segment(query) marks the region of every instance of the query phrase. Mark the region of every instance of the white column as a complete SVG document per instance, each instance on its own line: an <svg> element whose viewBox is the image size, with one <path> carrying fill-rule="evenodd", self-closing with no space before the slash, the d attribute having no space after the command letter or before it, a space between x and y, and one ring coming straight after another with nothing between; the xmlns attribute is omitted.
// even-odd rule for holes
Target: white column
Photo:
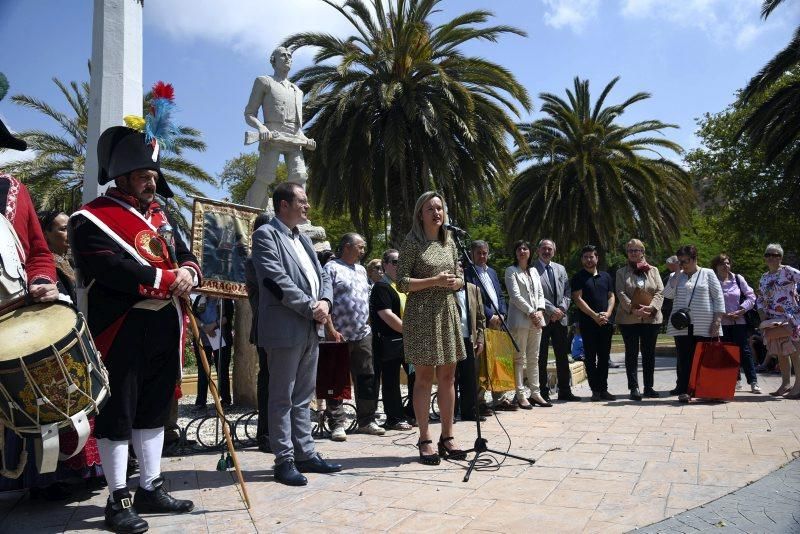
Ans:
<svg viewBox="0 0 800 534"><path fill-rule="evenodd" d="M124 124L123 117L127 115L142 115L143 90L142 85L142 5L139 0L94 0L92 47L87 146L83 192L83 202L89 202L104 192L107 186L98 185L97 141L101 133L109 127Z"/></svg>

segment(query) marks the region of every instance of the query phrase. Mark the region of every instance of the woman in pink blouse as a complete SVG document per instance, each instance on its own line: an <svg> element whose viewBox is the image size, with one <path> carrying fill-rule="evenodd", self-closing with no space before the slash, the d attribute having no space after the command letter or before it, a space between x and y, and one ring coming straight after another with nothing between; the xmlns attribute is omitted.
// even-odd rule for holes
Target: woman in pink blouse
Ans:
<svg viewBox="0 0 800 534"><path fill-rule="evenodd" d="M756 300L755 294L742 275L736 274L731 271L731 260L727 254L721 253L712 260L711 267L716 273L722 288L725 307L725 312L722 319L723 341L733 343L740 347L741 365L752 393L760 394L761 390L758 384L753 357L748 342L748 326L744 317L745 313L754 308Z"/></svg>
<svg viewBox="0 0 800 534"><path fill-rule="evenodd" d="M783 250L780 244L769 244L766 249L764 256L769 271L762 275L760 282L760 295L757 301L758 309L764 320L777 322L781 326L765 329L764 334L770 352L778 355L782 374L782 383L779 389L770 394L776 396L783 395L787 398L800 399L800 326L800 305L798 301L797 285L800 284L800 271L781 263L783 256ZM794 386L789 390L791 376L789 364L790 358L796 373ZM779 333L770 336L769 330Z"/></svg>

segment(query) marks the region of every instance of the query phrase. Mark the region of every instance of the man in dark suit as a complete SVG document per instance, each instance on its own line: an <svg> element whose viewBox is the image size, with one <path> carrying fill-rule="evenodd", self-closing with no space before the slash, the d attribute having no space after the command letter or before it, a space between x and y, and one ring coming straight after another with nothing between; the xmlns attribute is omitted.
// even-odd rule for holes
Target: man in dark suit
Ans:
<svg viewBox="0 0 800 534"><path fill-rule="evenodd" d="M566 271L562 265L552 261L556 251L556 244L551 239L541 239L537 247L538 258L534 265L540 275L545 301L544 317L547 325L542 329L539 357L540 390L543 397L550 402L547 371L548 355L548 347L552 343L556 359L558 387L558 399L565 401L579 401L580 397L575 396L571 390L571 372L568 359L569 347L568 343L567 314L571 299L570 286Z"/></svg>
<svg viewBox="0 0 800 534"><path fill-rule="evenodd" d="M507 305L503 295L499 279L495 270L488 266L488 259L490 254L488 242L481 240L476 240L471 243L471 255L481 283L480 284L471 268L466 270L465 275L467 281L474 284L480 288L486 320L486 327L498 330L502 329L502 320L507 316ZM494 409L504 411L512 411L517 409L517 405L512 403L500 393L493 393ZM492 413L482 407L483 414ZM483 400L479 395L479 402Z"/></svg>
<svg viewBox="0 0 800 534"><path fill-rule="evenodd" d="M461 316L461 327L467 353L466 359L458 362L456 377L457 400L456 405L456 414L460 416L462 421L475 421L475 408L477 387L476 370L479 366L479 359L482 355L484 350L484 332L486 324L482 299L478 287L471 283L467 283L455 293ZM485 420L485 416L479 415L481 421ZM465 311L469 308L469 318Z"/></svg>
<svg viewBox="0 0 800 534"><path fill-rule="evenodd" d="M297 225L305 220L309 206L304 188L295 182L283 182L272 193L276 217L253 233L252 259L258 281L264 287L259 296L258 345L266 351L269 370L268 420L270 445L276 459L274 479L287 485L300 486L308 484L303 472L331 473L341 470L341 465L328 463L316 452L311 430L309 403L315 391L318 354L319 330L329 317L332 295L331 282L321 267L309 239L298 231Z"/></svg>

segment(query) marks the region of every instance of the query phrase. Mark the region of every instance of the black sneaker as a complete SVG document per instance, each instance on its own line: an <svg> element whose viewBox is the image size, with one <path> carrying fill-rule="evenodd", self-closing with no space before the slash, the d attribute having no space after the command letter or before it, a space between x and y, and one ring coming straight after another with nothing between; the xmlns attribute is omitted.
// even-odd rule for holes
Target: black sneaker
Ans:
<svg viewBox="0 0 800 534"><path fill-rule="evenodd" d="M137 489L134 499L134 505L137 511L141 513L187 513L194 509L193 501L176 499L170 495L163 486L164 482L164 478L160 476L153 481L153 490L149 491L141 487Z"/></svg>
<svg viewBox="0 0 800 534"><path fill-rule="evenodd" d="M127 488L113 491L112 499L107 502L105 509L105 524L107 528L113 532L131 534L141 533L147 531L149 527L148 523L138 515L136 510L132 506L131 496Z"/></svg>

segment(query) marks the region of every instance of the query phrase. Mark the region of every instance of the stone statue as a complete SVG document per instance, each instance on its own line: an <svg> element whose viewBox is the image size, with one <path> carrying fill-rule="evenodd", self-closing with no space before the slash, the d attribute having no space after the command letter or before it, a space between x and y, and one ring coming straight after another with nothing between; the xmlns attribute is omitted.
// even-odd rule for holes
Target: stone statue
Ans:
<svg viewBox="0 0 800 534"><path fill-rule="evenodd" d="M282 153L288 169L288 180L300 183L305 187L307 175L302 149L314 150L316 145L315 141L306 137L302 130L302 107L303 93L295 84L289 81L287 77L292 61L292 52L284 47L278 47L271 53L270 62L274 70L273 76L259 76L255 81L244 114L246 123L257 129L257 132L248 131L245 135L245 145L259 141L259 159L254 183L247 193L245 204L260 208L266 208L268 204L267 192L270 184L275 181L278 162ZM264 118L263 123L258 119L258 112L260 107Z"/></svg>

